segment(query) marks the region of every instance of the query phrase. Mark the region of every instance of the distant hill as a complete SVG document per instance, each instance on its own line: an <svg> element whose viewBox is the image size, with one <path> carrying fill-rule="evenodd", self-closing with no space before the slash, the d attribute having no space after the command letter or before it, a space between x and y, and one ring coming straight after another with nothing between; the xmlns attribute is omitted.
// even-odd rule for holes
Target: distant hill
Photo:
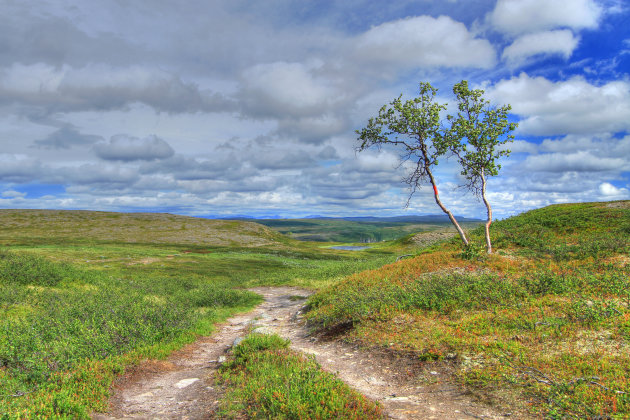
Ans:
<svg viewBox="0 0 630 420"><path fill-rule="evenodd" d="M409 216L377 217L345 217L342 219L346 220L359 222L380 223L392 223L390 222L399 223L451 223L447 215L411 215ZM483 221L480 219L470 218L466 218L462 216L455 216L458 222L473 222L477 223Z"/></svg>
<svg viewBox="0 0 630 420"><path fill-rule="evenodd" d="M298 219L247 219L274 229L295 239L310 241L359 242L367 243L398 239L411 233L434 231L455 231L446 215L417 215L415 216L373 217L313 217ZM466 228L473 228L482 222L481 220L458 217L458 221Z"/></svg>
<svg viewBox="0 0 630 420"><path fill-rule="evenodd" d="M58 210L8 210L0 209L0 243L11 244L42 242L49 242L51 237L71 243L100 242L153 243L186 244L220 246L259 246L272 244L280 237L277 233L260 224L249 221L213 220L162 213L123 213L92 211Z"/></svg>

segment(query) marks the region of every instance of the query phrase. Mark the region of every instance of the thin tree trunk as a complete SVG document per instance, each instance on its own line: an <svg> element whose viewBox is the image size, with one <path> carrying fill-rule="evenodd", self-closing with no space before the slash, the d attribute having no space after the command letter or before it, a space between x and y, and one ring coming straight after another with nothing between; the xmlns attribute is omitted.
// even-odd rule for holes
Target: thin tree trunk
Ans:
<svg viewBox="0 0 630 420"><path fill-rule="evenodd" d="M466 247L468 245L468 241L466 237L464 232L456 220L453 215L442 203L439 197L439 195L435 180L429 168L425 167L426 172L429 178L434 190L434 197L436 202L443 212L447 214L450 220L455 227L459 234L461 239Z"/></svg>
<svg viewBox="0 0 630 420"><path fill-rule="evenodd" d="M487 249L487 253L490 254L492 253L492 247L489 229L492 222L492 209L487 199L486 194L486 180L484 175L483 168L481 172L482 190L482 198L485 205L487 209L487 220L485 224L485 236Z"/></svg>

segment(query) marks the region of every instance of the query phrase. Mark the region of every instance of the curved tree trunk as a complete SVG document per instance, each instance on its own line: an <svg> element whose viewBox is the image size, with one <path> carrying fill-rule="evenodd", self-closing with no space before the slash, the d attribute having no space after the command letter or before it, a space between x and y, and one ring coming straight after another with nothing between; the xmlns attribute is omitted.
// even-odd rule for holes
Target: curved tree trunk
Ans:
<svg viewBox="0 0 630 420"><path fill-rule="evenodd" d="M434 193L434 197L436 202L443 212L447 214L451 222L455 227L460 236L461 239L465 246L468 246L469 243L466 237L464 232L458 223L453 215L442 203L439 197L439 195L435 180L430 169L425 165L425 170L428 176L433 187Z"/></svg>
<svg viewBox="0 0 630 420"><path fill-rule="evenodd" d="M492 209L487 199L486 194L486 181L484 173L482 168L481 174L482 188L482 198L487 210L487 220L485 224L485 236L487 249L487 253L490 254L492 253L492 247L489 229L492 222Z"/></svg>

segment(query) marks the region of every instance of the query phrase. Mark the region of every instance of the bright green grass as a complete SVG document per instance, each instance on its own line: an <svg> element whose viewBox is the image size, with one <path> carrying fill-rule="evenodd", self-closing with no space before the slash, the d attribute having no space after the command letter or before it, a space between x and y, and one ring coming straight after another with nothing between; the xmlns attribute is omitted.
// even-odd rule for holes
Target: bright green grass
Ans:
<svg viewBox="0 0 630 420"><path fill-rule="evenodd" d="M132 215L86 212L2 211L0 217L5 227L0 233L0 311L0 417L43 418L87 418L90 412L106 409L109 387L115 375L144 357L162 357L201 334L209 334L214 324L237 311L252 307L261 300L258 296L243 289L250 286L288 284L317 288L335 282L346 275L391 261L396 257L386 249L351 253L322 249L317 245L288 240L261 226L238 222L215 222L169 215Z"/></svg>
<svg viewBox="0 0 630 420"><path fill-rule="evenodd" d="M248 418L301 419L379 419L383 417L379 405L350 389L347 385L330 373L322 371L312 356L307 356L288 350L289 342L276 335L251 334L233 350L233 359L221 368L220 380L229 388L221 412L222 417L239 418L244 414Z"/></svg>

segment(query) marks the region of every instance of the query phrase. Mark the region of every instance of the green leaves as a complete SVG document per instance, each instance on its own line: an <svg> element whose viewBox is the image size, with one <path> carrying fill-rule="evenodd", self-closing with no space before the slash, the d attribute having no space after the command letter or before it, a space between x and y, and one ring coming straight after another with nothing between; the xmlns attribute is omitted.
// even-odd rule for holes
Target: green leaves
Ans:
<svg viewBox="0 0 630 420"><path fill-rule="evenodd" d="M413 156L420 159L423 164L425 160L429 165L436 164L437 157L446 151L438 146L441 142L437 141L441 135L440 128L440 112L446 109L446 105L433 102L438 91L428 83L419 83L419 97L402 102L402 95L380 109L377 117L370 118L366 127L356 131L360 144L357 150L362 151L374 146L379 147L386 145L396 145L402 147L405 153L403 160L407 160ZM430 149L432 145L434 149L427 155L427 159L415 152L423 148Z"/></svg>
<svg viewBox="0 0 630 420"><path fill-rule="evenodd" d="M505 144L511 142L514 137L508 133L516 129L517 124L509 122L508 114L511 109L510 105L505 105L498 107L493 106L483 96L484 91L479 89L470 90L465 79L453 87L453 92L456 96L459 110L456 116L449 115L447 119L451 125L445 136L449 148L457 157L462 167L461 173L468 181L467 187L477 193L481 192L484 177L497 175L501 167L497 160L504 156L509 156L510 150L504 147Z"/></svg>

